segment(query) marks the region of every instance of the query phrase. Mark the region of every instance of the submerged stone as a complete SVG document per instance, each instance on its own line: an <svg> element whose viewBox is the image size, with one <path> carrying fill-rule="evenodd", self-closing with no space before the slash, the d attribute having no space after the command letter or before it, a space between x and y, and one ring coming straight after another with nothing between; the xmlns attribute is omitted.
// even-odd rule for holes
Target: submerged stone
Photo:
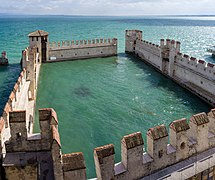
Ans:
<svg viewBox="0 0 215 180"><path fill-rule="evenodd" d="M79 97L87 97L91 95L90 89L84 86L80 86L80 87L74 89L74 94L78 96Z"/></svg>

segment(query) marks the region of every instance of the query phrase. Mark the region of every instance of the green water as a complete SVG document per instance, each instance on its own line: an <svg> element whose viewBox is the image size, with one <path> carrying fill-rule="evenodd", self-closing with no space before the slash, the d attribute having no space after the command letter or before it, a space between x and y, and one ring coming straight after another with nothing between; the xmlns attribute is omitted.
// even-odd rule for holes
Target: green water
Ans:
<svg viewBox="0 0 215 180"><path fill-rule="evenodd" d="M210 107L199 99L170 80L158 73L151 67L131 57L121 53L118 57L103 58L75 61L59 63L45 64L42 66L38 92L37 107L43 108L52 107L57 111L59 123L59 128L61 139L63 153L77 152L82 151L86 160L88 177L95 176L94 168L93 151L95 147L112 143L115 145L116 154L115 158L116 162L120 161L120 141L123 136L138 131L142 131L144 139L146 139L146 133L149 128L163 123L167 125L172 121L185 117L189 118L192 114L204 111L209 111Z"/></svg>

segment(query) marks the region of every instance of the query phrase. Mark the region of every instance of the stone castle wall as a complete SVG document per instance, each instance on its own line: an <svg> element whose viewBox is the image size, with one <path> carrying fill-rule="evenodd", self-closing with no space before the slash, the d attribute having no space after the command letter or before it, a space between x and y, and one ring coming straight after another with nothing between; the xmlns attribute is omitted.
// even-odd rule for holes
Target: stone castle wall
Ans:
<svg viewBox="0 0 215 180"><path fill-rule="evenodd" d="M202 60L198 60L194 57L190 57L187 55L183 55L180 51L180 42L168 39L167 40L161 39L160 45L156 45L150 42L146 41L142 39L142 32L138 30L127 30L126 33L126 49L125 47L126 52L134 54L139 57L144 61L150 64L163 74L167 76L175 81L179 84L192 92L208 103L213 106L215 105L215 69L214 64L210 63L206 63L206 62Z"/></svg>
<svg viewBox="0 0 215 180"><path fill-rule="evenodd" d="M27 120L26 117L26 111L24 110L11 111L9 114L9 118L10 130L11 137L5 142L6 152L5 156L3 160L3 166L6 174L5 178L10 180L25 177L25 179L57 179L55 180L66 179L76 180L79 179L86 179L86 168L84 159L82 153L61 154L61 148L60 137L58 131L58 119L56 114L53 109L39 109L39 121L41 133L31 134L28 133L28 129L26 125Z"/></svg>
<svg viewBox="0 0 215 180"><path fill-rule="evenodd" d="M207 101L213 105L214 105L215 85L215 71L214 64L210 63L206 63L205 61L201 60L197 60L196 58L190 57L187 55L183 55L179 52L176 56L175 61L175 67L173 77L184 83L186 86L190 86L194 88L199 95L203 98L209 100ZM207 91L204 96L204 91Z"/></svg>
<svg viewBox="0 0 215 180"><path fill-rule="evenodd" d="M171 122L169 128L169 134L168 136L167 128L163 125L158 126L151 128L147 131L147 139L146 148L143 147L144 143L140 132L134 133L123 137L121 141L121 162L116 164L114 160L114 147L112 144L93 149L97 176L98 179L116 179L120 180L129 179L139 179L141 178L146 179L152 176L156 179L169 176L163 179L182 179L187 179L211 167L215 166L215 142L215 123L215 109L214 109L206 115L205 113L200 113L192 116L188 123L185 118Z"/></svg>
<svg viewBox="0 0 215 180"><path fill-rule="evenodd" d="M70 41L54 42L50 43L49 48L49 60L46 62L52 62L68 60L81 59L91 58L96 57L104 57L113 56L117 55L117 39L113 38L115 39L102 39L84 40Z"/></svg>
<svg viewBox="0 0 215 180"><path fill-rule="evenodd" d="M36 61L38 57L38 53L36 53L36 49L34 48L28 48L23 51L22 58L23 59L22 63L23 69L19 76L17 81L15 84L13 89L3 110L2 116L0 118L0 145L1 159L4 159L6 155L7 150L6 149L5 143L10 139L11 139L12 134L11 129L11 124L9 116L10 112L19 111L25 111L25 116L26 120L24 125L27 134L31 134L33 132L35 103L35 96L36 90L39 71L39 62ZM19 144L18 142L14 144Z"/></svg>
<svg viewBox="0 0 215 180"><path fill-rule="evenodd" d="M9 112L19 108L18 106L19 102L21 105L21 95L25 86L28 86L26 82L26 71L24 68L22 72L21 72L19 77L11 93L5 106L3 110L2 116L0 118L0 137L1 135L0 143L0 147L1 153L5 153L5 148L4 144L9 138L10 131L9 124ZM22 102L26 105L23 106L27 106L27 104L25 104L25 102ZM25 99L26 102L28 102L29 101Z"/></svg>
<svg viewBox="0 0 215 180"><path fill-rule="evenodd" d="M145 59L149 62L155 67L160 70L161 70L162 65L162 61L160 60L161 56L161 50L159 46L151 43L147 41L139 40L137 40L136 43L135 49L135 53L140 57Z"/></svg>
<svg viewBox="0 0 215 180"><path fill-rule="evenodd" d="M124 136L121 141L121 162L115 164L114 155L115 154L114 145L111 144L100 147L94 148L94 156L97 178L98 180L115 179L121 180L130 179L146 179L151 177L169 179L186 179L191 177L196 174L215 166L215 108L208 113L201 113L194 115L189 119L189 123L185 118L174 121L169 125L169 135L166 127L161 125L151 128L147 131L147 144L145 148L141 132L138 132ZM46 178L83 180L87 179L86 174L86 167L84 157L82 153L61 154L61 149L60 136L58 132L58 119L56 113L53 109L41 109L39 112L39 120L41 133L33 134L28 134L26 124L26 111L13 111L9 113L9 118L11 137L6 143L6 155L4 159L3 165L6 174L6 178L11 179L24 176L30 179L40 178L41 179Z"/></svg>

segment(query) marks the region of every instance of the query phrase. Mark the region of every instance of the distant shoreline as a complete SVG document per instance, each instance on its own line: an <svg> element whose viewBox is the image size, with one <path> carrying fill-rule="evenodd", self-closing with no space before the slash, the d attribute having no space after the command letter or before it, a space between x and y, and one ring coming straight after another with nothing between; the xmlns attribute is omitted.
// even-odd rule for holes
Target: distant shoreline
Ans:
<svg viewBox="0 0 215 180"><path fill-rule="evenodd" d="M56 14L58 15L52 14L37 14L39 15L35 14L14 14L0 13L0 17L27 17L25 16L32 17L215 17L215 13L214 15L130 15L128 16L124 15L120 15L116 16L118 15L113 16L107 15L68 15Z"/></svg>

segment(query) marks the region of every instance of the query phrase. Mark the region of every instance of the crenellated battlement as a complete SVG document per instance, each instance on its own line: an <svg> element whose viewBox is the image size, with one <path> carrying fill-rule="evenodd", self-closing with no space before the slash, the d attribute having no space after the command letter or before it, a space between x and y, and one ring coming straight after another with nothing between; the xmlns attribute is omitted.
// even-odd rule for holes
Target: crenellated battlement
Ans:
<svg viewBox="0 0 215 180"><path fill-rule="evenodd" d="M161 49L161 47L160 46L155 44L148 41L143 40L139 40L136 42L138 47L138 45L141 47L145 48L149 50L160 51Z"/></svg>
<svg viewBox="0 0 215 180"><path fill-rule="evenodd" d="M61 158L61 152L60 150L61 146L60 141L60 137L58 131L58 122L56 114L53 109L40 109L39 112L39 120L40 128L41 132L36 134L29 134L27 126L27 111L23 110L17 110L9 112L10 138L5 142L6 152L4 159L3 166L5 170L7 179L13 179L21 176L24 172L25 178L30 179L36 179L34 178L42 179L45 173L46 178L51 179L54 177L58 177L59 171L59 167L62 169ZM24 167L22 171L19 170L20 167ZM40 174L36 173L39 171L42 173ZM63 171L61 170L61 177Z"/></svg>
<svg viewBox="0 0 215 180"><path fill-rule="evenodd" d="M82 153L76 153L66 154L62 155L61 150L60 136L58 130L58 120L56 112L50 108L44 109L39 109L39 117L40 133L32 134L28 134L26 124L27 120L26 111L22 110L10 111L9 114L10 134L11 134L10 138L5 143L6 148L6 152L3 164L8 179L13 179L24 172L26 177L30 179L36 177L40 179L44 176L44 172L47 179L86 179L86 168L84 158ZM22 171L18 171L20 166L23 167L30 167ZM41 172L41 174L36 174L37 170ZM14 172L10 169L13 168ZM36 164L37 166L33 165L31 164Z"/></svg>
<svg viewBox="0 0 215 180"><path fill-rule="evenodd" d="M203 60L197 59L193 57L191 57L185 54L178 53L176 56L175 60L176 64L181 65L183 65L185 67L195 71L198 73L202 74L202 76L204 76L209 79L215 80L215 75L214 77L215 71L214 64L206 62Z"/></svg>
<svg viewBox="0 0 215 180"><path fill-rule="evenodd" d="M32 50L34 49L36 53L37 58L36 56L37 61L41 64L43 62L56 62L72 60L85 59L97 57L104 57L113 56L117 55L117 43L118 43L116 38L101 38L82 40L65 40L54 42L49 43L49 41L48 37L49 33L42 30L38 30L29 34L29 48L23 51L22 63L24 67L27 66L28 68L28 62L29 56L33 54ZM29 58L32 59L32 56ZM36 49L33 48L36 47Z"/></svg>
<svg viewBox="0 0 215 180"><path fill-rule="evenodd" d="M108 38L109 39L99 38L101 39L83 40L79 40L73 41L75 40L69 41L64 41L54 42L50 43L49 48L49 60L46 62L53 62L69 60L82 59L90 58L95 57L104 57L113 56L117 54L117 39L115 38L112 39Z"/></svg>
<svg viewBox="0 0 215 180"><path fill-rule="evenodd" d="M160 47L163 48L169 49L173 48L177 50L179 53L180 51L180 44L182 44L178 41L167 39L166 38L166 42L164 39L161 39L160 42Z"/></svg>
<svg viewBox="0 0 215 180"><path fill-rule="evenodd" d="M0 118L1 130L0 129L1 135L0 142L2 157L4 158L7 151L6 144L9 140L13 139L17 140L19 133L14 135L12 131L13 127L17 128L16 123L23 124L23 127L25 127L26 131L22 131L22 136L24 136L32 133L33 129L34 120L35 92L36 94L37 83L39 72L40 63L38 62L39 54L36 47L32 46L33 47L26 48L22 53L22 65L23 69L19 76L17 81L14 86L8 99L3 110L2 117ZM12 112L19 112L19 115L15 116ZM22 121L24 116L25 116L25 121ZM20 141L23 141L22 137Z"/></svg>
<svg viewBox="0 0 215 180"><path fill-rule="evenodd" d="M112 39L108 38L109 39L105 38L101 38L99 39L83 40L78 40L74 41L76 40L68 41L68 40L56 42L50 42L49 46L50 50L52 50L62 48L79 48L84 47L82 48L89 47L105 46L112 45L117 45L117 39L115 38Z"/></svg>
<svg viewBox="0 0 215 180"><path fill-rule="evenodd" d="M9 124L9 112L15 109L16 109L16 104L21 100L19 95L20 95L21 92L23 88L25 83L26 83L26 69L22 69L24 70L21 72L19 77L13 88L13 90L12 90L7 102L6 103L4 108L3 111L1 118L1 122L3 119L5 127L7 128Z"/></svg>
<svg viewBox="0 0 215 180"><path fill-rule="evenodd" d="M60 147L60 142L58 130L58 123L57 119L56 114L53 109L42 109L40 110L39 111L39 121L41 132L42 133L36 134L28 134L26 124L27 119L26 112L25 110L21 110L11 111L9 114L10 133L11 135L10 139L6 142L6 152L20 152L39 151L50 150L51 148L52 142L55 140L58 144Z"/></svg>
<svg viewBox="0 0 215 180"><path fill-rule="evenodd" d="M189 120L189 122L184 118L179 120L173 121L169 126L169 136L167 132L167 128L163 125L160 125L149 129L147 132L147 143L145 148L143 146L144 144L142 136L140 132L128 135L123 137L121 143L121 153L122 160L120 163L114 164L114 145L108 145L97 148L95 148L94 152L94 156L96 168L97 178L100 179L137 179L148 175L159 170L169 166L177 163L186 159L209 149L215 147L215 140L214 127L215 119L214 112L215 114L215 109L212 109L208 114L204 113L200 113L192 116ZM147 151L145 152L143 151L147 146ZM211 163L211 166L215 164Z"/></svg>
<svg viewBox="0 0 215 180"><path fill-rule="evenodd" d="M215 109L212 109L208 114L204 113L194 114L188 121L184 118L172 122L169 126L169 135L165 125L160 125L150 128L146 133L147 141L145 147L141 132L138 132L124 136L121 141L121 162L115 164L114 156L115 152L113 144L98 147L94 149L94 156L96 172L98 180L105 179L116 179L120 180L129 179L137 179L147 177L148 175L152 175L162 169L167 168L172 165L179 167L177 164L187 160L197 154L205 153L210 149L215 147ZM44 155L43 152L49 152L53 160L53 174L49 174L49 177L54 177L58 179L86 179L86 167L84 157L82 153L61 154L61 150L60 136L58 132L58 120L56 112L52 109L48 108L39 110L39 120L41 133L33 134L28 134L26 124L26 111L20 110L10 112L9 117L11 137L6 143L6 149L7 153L3 165L5 168L7 174L10 174L11 163L16 162L16 152L25 153L22 157L25 162L18 162L23 163L22 166L28 166L32 156L37 151L37 158L39 159ZM215 166L215 160L208 165L205 169ZM173 170L181 173L184 170L180 168ZM52 167L50 166L45 169L41 166L41 172L42 172ZM205 156L201 156L200 162L204 162ZM27 176L33 175L26 171ZM39 160L36 163L43 163ZM1 128L5 124L0 124ZM15 157L12 161L11 157ZM188 174L186 178L190 178ZM163 176L168 175L164 173Z"/></svg>

